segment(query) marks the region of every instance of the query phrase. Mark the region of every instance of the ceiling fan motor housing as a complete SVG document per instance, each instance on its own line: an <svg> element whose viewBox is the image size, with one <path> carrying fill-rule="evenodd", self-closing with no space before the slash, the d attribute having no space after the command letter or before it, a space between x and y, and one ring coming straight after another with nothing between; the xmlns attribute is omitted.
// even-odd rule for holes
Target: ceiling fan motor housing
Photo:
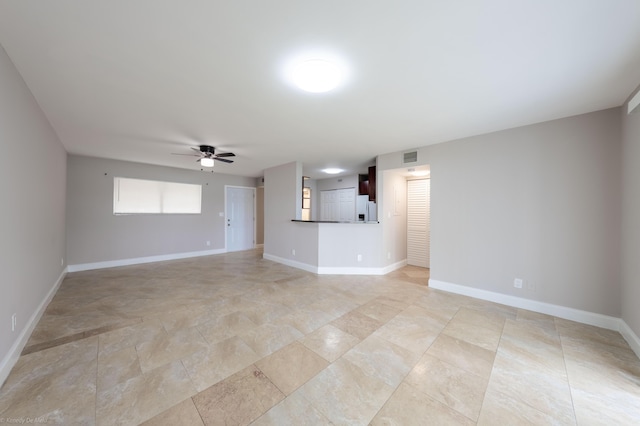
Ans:
<svg viewBox="0 0 640 426"><path fill-rule="evenodd" d="M199 147L200 151L204 154L208 154L213 155L214 153L214 147L206 145L200 145Z"/></svg>

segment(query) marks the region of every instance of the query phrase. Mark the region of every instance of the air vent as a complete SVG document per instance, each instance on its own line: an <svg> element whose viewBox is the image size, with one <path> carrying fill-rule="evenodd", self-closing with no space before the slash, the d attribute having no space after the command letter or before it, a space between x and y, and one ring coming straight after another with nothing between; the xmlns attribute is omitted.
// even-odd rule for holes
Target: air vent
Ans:
<svg viewBox="0 0 640 426"><path fill-rule="evenodd" d="M407 152L403 154L403 164L412 163L418 162L417 161L417 151L412 151L414 152Z"/></svg>

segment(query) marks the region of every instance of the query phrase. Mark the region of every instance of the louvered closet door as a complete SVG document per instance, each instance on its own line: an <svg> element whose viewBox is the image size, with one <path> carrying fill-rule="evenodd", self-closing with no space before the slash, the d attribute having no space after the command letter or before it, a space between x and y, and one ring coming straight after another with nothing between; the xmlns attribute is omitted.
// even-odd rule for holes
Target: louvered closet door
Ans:
<svg viewBox="0 0 640 426"><path fill-rule="evenodd" d="M430 250L430 179L422 179L420 180L407 180L407 263L411 265L429 268Z"/></svg>

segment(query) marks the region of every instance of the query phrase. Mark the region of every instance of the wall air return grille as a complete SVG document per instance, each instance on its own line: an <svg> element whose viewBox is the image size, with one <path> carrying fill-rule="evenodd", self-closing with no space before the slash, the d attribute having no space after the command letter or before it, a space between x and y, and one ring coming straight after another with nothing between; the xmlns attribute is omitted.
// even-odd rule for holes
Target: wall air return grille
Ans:
<svg viewBox="0 0 640 426"><path fill-rule="evenodd" d="M411 152L407 152L403 154L403 164L412 163L418 162L417 161L417 151L413 151Z"/></svg>

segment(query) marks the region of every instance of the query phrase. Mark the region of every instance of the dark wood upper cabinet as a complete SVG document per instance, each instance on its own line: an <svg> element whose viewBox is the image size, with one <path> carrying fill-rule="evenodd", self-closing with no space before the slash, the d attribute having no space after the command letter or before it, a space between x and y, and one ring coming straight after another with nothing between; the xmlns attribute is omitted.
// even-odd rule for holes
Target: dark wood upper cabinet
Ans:
<svg viewBox="0 0 640 426"><path fill-rule="evenodd" d="M369 193L369 187L368 174L360 174L358 177L359 184L358 187L358 195L368 195Z"/></svg>
<svg viewBox="0 0 640 426"><path fill-rule="evenodd" d="M376 201L376 166L370 166L368 169L368 189L369 201Z"/></svg>

